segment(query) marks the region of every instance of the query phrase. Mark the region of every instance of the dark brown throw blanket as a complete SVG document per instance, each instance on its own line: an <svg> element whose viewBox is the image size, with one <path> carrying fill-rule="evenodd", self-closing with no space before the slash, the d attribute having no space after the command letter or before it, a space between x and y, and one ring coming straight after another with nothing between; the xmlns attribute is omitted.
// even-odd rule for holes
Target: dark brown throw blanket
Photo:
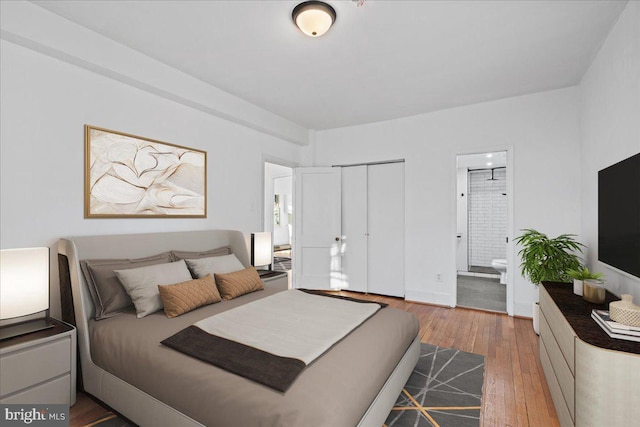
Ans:
<svg viewBox="0 0 640 427"><path fill-rule="evenodd" d="M282 393L286 392L306 366L302 360L280 356L240 343L208 333L196 326L192 325L160 342L173 349L264 385ZM309 290L302 290L306 293L364 303L372 303L377 304L384 308L388 304L356 299L339 295L328 294L321 291Z"/></svg>
<svg viewBox="0 0 640 427"><path fill-rule="evenodd" d="M302 360L277 356L259 349L209 334L196 326L192 325L164 340L162 344L181 352L272 388L284 393L306 366Z"/></svg>
<svg viewBox="0 0 640 427"><path fill-rule="evenodd" d="M388 306L388 304L380 302L354 298L330 293L320 290L303 289L299 289L299 290L310 294L329 297L355 302L362 303L372 303L380 305L381 308L384 308Z"/></svg>

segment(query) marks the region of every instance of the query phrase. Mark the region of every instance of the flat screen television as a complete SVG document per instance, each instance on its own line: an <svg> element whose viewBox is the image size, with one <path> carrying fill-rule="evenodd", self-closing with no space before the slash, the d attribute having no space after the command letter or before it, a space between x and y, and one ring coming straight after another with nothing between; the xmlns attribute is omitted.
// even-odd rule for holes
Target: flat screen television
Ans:
<svg viewBox="0 0 640 427"><path fill-rule="evenodd" d="M598 171L598 260L610 266L627 273L640 278L640 153Z"/></svg>

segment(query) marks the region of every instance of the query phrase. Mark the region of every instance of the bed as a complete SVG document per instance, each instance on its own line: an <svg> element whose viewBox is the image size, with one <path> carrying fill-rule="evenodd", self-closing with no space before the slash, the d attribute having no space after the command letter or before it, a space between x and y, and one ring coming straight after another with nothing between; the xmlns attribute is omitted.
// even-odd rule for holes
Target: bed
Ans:
<svg viewBox="0 0 640 427"><path fill-rule="evenodd" d="M102 320L95 320L95 308L79 263L83 259L138 258L169 250L202 251L227 246L244 266L249 266L248 234L232 230L208 230L203 231L124 235L88 236L61 239L58 247L60 266L61 286L70 285L78 340L83 389L140 426L346 426L381 426L417 362L419 354L418 322L414 315L389 307L381 309L303 370L288 390L282 393L164 346L160 342L193 323L208 317L286 290L287 279L265 280L265 289L215 304L208 305L174 318L167 318L162 310L139 319L133 310Z"/></svg>

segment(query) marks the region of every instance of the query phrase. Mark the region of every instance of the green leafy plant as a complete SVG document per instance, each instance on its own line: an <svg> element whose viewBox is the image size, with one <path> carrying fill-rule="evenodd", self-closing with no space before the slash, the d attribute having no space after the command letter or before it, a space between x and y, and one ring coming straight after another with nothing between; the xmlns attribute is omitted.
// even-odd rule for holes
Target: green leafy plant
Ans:
<svg viewBox="0 0 640 427"><path fill-rule="evenodd" d="M601 273L594 273L589 271L588 267L585 266L584 268L566 270L566 274L570 277L577 280L598 279L604 275Z"/></svg>
<svg viewBox="0 0 640 427"><path fill-rule="evenodd" d="M522 235L516 238L515 242L523 247L518 253L522 261L520 265L522 275L528 279L537 286L543 281L569 282L570 278L567 271L581 269L580 259L574 252L581 253L583 245L575 240L573 234L563 234L555 238L551 239L544 234L533 229L524 229Z"/></svg>

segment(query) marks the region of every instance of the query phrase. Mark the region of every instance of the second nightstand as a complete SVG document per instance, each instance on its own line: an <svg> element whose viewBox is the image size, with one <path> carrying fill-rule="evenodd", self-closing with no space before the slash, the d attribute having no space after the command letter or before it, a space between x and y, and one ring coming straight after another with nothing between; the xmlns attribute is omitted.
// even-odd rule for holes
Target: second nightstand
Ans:
<svg viewBox="0 0 640 427"><path fill-rule="evenodd" d="M74 405L76 397L76 331L74 327L66 323L55 319L50 319L55 326L50 329L8 339L0 343L0 403L7 404L63 404Z"/></svg>

